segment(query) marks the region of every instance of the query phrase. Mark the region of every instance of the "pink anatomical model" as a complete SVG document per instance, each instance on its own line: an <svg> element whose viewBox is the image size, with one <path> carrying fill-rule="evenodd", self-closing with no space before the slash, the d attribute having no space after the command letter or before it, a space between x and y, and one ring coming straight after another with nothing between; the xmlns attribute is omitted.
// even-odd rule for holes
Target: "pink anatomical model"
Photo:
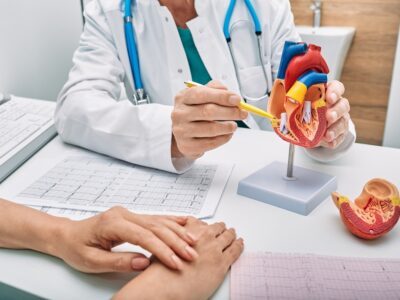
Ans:
<svg viewBox="0 0 400 300"><path fill-rule="evenodd" d="M342 220L350 232L359 237L365 239L375 239L387 233L395 226L399 219L400 215L400 203L399 192L395 185L383 179L372 179L366 183L360 196L355 199L354 203L350 201L347 197L342 196L337 193L332 193L332 198L339 210Z"/></svg>
<svg viewBox="0 0 400 300"><path fill-rule="evenodd" d="M274 116L272 123L274 130L281 138L290 143L304 147L309 148L317 146L325 134L327 128L325 95L326 91L327 75L329 69L324 59L321 54L321 48L315 45L302 43L286 42L284 48L278 75L273 87L271 97L268 102L268 112Z"/></svg>

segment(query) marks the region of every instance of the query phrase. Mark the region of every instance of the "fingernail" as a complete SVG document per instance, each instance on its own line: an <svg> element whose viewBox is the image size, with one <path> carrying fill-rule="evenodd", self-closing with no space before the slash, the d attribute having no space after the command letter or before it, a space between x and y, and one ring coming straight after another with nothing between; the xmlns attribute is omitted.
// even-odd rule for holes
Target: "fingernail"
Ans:
<svg viewBox="0 0 400 300"><path fill-rule="evenodd" d="M149 259L141 257L142 258L133 258L131 262L131 265L134 270L142 270L146 268L150 265L150 263Z"/></svg>
<svg viewBox="0 0 400 300"><path fill-rule="evenodd" d="M191 247L190 246L186 246L185 249L190 256L194 259L198 257L199 256L197 252Z"/></svg>
<svg viewBox="0 0 400 300"><path fill-rule="evenodd" d="M233 105L239 105L239 104L241 100L239 96L237 95L233 95L229 97L229 103Z"/></svg>
<svg viewBox="0 0 400 300"><path fill-rule="evenodd" d="M331 98L332 102L336 102L338 98L338 97L336 93L331 93Z"/></svg>
<svg viewBox="0 0 400 300"><path fill-rule="evenodd" d="M181 270L183 269L183 264L181 260L182 259L179 259L174 253L171 257L176 267L176 269Z"/></svg>
<svg viewBox="0 0 400 300"><path fill-rule="evenodd" d="M338 116L336 111L333 111L331 114L331 116L332 120L336 120Z"/></svg>
<svg viewBox="0 0 400 300"><path fill-rule="evenodd" d="M332 140L335 138L335 134L334 131L329 131L328 134L329 139Z"/></svg>
<svg viewBox="0 0 400 300"><path fill-rule="evenodd" d="M187 237L193 242L196 242L197 240L197 239L192 233L188 232L186 232Z"/></svg>

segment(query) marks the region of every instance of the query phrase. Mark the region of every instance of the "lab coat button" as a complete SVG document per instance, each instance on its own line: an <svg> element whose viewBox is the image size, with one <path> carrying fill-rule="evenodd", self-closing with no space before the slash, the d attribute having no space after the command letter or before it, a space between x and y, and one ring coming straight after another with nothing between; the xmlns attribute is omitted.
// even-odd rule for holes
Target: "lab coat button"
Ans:
<svg viewBox="0 0 400 300"><path fill-rule="evenodd" d="M169 18L167 17L165 17L165 21L168 22L169 22Z"/></svg>
<svg viewBox="0 0 400 300"><path fill-rule="evenodd" d="M226 74L222 74L221 78L222 80L226 80L228 77Z"/></svg>
<svg viewBox="0 0 400 300"><path fill-rule="evenodd" d="M178 73L182 74L183 72L184 71L180 68L176 71L178 71Z"/></svg>
<svg viewBox="0 0 400 300"><path fill-rule="evenodd" d="M204 32L204 28L199 28L198 32L201 34Z"/></svg>

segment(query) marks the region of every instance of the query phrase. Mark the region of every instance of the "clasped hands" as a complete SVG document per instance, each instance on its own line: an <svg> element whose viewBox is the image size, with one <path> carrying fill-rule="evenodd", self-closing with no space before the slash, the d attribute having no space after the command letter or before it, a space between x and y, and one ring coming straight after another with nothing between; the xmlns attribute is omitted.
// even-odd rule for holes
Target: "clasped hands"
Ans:
<svg viewBox="0 0 400 300"><path fill-rule="evenodd" d="M228 142L232 137L237 128L237 124L232 120L245 120L249 114L238 107L241 98L237 95L230 91L218 81L212 81L205 86L194 87L185 89L176 96L174 108L171 115L172 121L172 133L173 131L171 151L174 158L183 157L191 159L196 159L202 156L206 152L216 148ZM328 109L326 115L328 126L326 133L321 142L318 146L333 149L337 148L344 141L349 129L350 116L349 114L350 108L349 101L343 97L345 90L344 85L338 81L332 81L327 85L326 100Z"/></svg>
<svg viewBox="0 0 400 300"><path fill-rule="evenodd" d="M236 238L236 233L231 229L227 229L224 223L218 223L210 225L191 217L159 216L135 214L122 207L115 207L107 211L88 219L80 221L73 221L66 219L60 219L57 232L53 235L56 240L49 244L49 248L46 252L61 258L67 263L78 270L89 273L118 272L126 272L141 271L150 266L150 259L140 253L126 252L112 252L112 248L126 242L139 246L153 254L162 265L170 270L184 270L190 262L196 262L200 255L208 257L213 253L204 253L203 247L220 249L220 256L227 250L229 264L225 264L221 267L228 269L231 263L237 259L243 247L243 241Z"/></svg>

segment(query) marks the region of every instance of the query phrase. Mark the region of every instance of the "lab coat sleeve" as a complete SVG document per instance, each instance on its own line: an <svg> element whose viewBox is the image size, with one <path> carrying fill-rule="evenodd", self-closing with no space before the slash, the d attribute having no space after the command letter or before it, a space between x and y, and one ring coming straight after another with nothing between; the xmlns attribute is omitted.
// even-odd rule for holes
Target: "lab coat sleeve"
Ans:
<svg viewBox="0 0 400 300"><path fill-rule="evenodd" d="M272 8L275 9L274 17L271 24L272 58L271 56L273 78L276 79L279 67L285 41L301 42L301 39L295 28L294 20L290 5L289 0L275 0ZM356 135L354 123L350 120L349 123L349 131L346 135L344 142L335 149L329 149L321 147L317 147L312 149L304 149L308 156L320 162L327 162L335 160L341 157L354 143L356 139Z"/></svg>
<svg viewBox="0 0 400 300"><path fill-rule="evenodd" d="M184 159L171 159L171 139L172 135L171 106L152 104L137 106L132 105L128 100L118 101L121 94L121 84L125 78L125 71L119 59L117 50L105 16L97 0L95 0L87 5L85 13L86 22L79 46L73 57L74 65L69 75L69 79L59 95L55 117L55 124L59 134L63 141L132 163L178 173L184 172L190 167L191 162Z"/></svg>

